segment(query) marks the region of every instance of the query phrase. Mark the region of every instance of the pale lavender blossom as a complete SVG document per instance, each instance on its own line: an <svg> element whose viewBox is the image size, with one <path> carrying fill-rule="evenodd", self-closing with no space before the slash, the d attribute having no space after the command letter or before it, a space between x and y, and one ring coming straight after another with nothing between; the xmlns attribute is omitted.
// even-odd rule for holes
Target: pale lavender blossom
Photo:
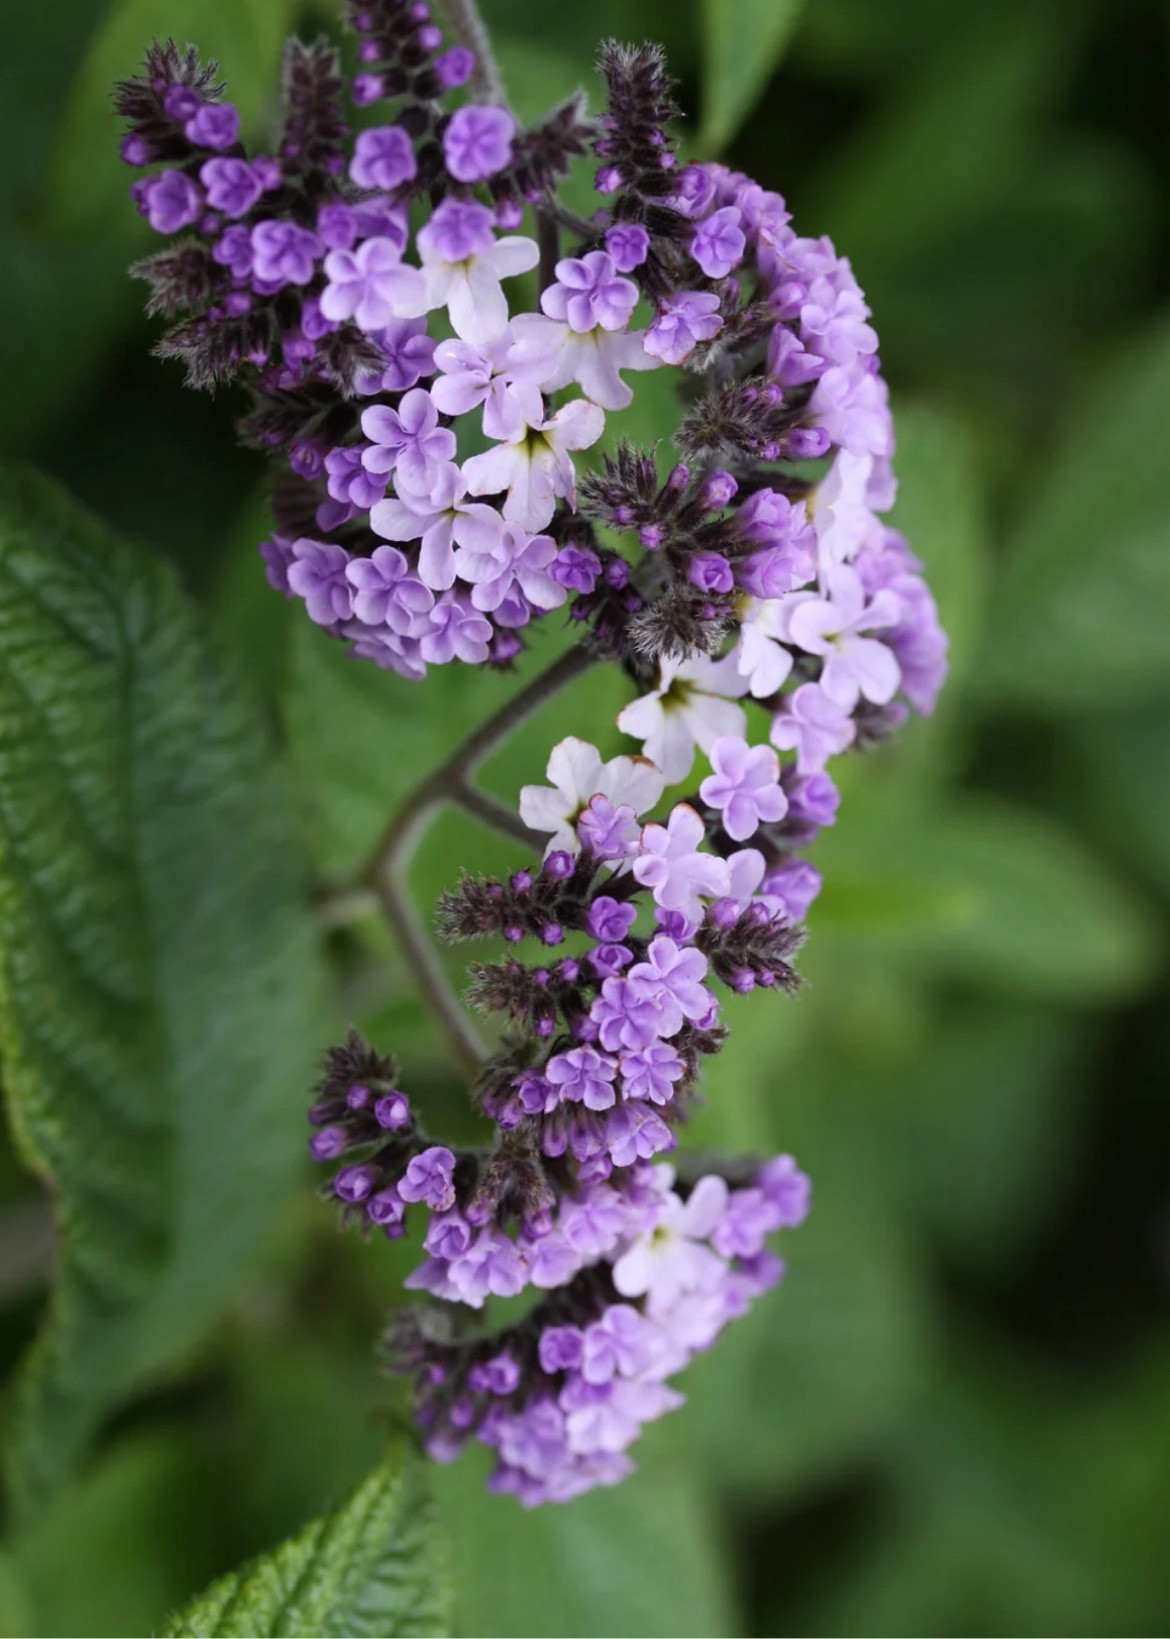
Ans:
<svg viewBox="0 0 1170 1639"><path fill-rule="evenodd" d="M567 324L575 332L586 332L599 328L608 331L622 330L627 326L638 299L637 285L617 274L612 255L603 251L591 251L583 257L562 259L555 266L556 281L541 294L541 308L550 319Z"/></svg>
<svg viewBox="0 0 1170 1639"><path fill-rule="evenodd" d="M470 664L482 664L488 657L488 647L492 634L491 624L469 601L456 593L446 592L438 600L427 616L429 629L421 638L421 657L429 663L445 664L456 658Z"/></svg>
<svg viewBox="0 0 1170 1639"><path fill-rule="evenodd" d="M848 712L828 695L819 682L802 685L784 700L784 708L774 716L769 736L772 744L781 750L795 750L797 755L796 767L802 775L821 771L830 757L839 753L852 743L856 730Z"/></svg>
<svg viewBox="0 0 1170 1639"><path fill-rule="evenodd" d="M453 462L440 467L429 490L423 494L402 487L399 496L380 501L371 509L370 522L373 531L387 540L400 542L421 541L417 570L423 582L436 592L450 588L456 578L455 547L467 547L478 553L493 552L502 535L504 525L497 510L487 504L467 499L465 476Z"/></svg>
<svg viewBox="0 0 1170 1639"><path fill-rule="evenodd" d="M605 237L605 248L611 257L615 268L620 273L629 273L645 262L649 252L650 238L646 227L636 223L616 223L607 230Z"/></svg>
<svg viewBox="0 0 1170 1639"><path fill-rule="evenodd" d="M702 917L702 899L716 899L728 891L727 864L715 856L698 852L705 837L705 828L699 815L687 804L677 804L665 825L649 824L643 829L641 851L631 867L636 880L651 891L656 903L667 909L677 910L696 922Z"/></svg>
<svg viewBox="0 0 1170 1639"><path fill-rule="evenodd" d="M402 262L400 247L392 238L381 236L368 239L353 251L332 250L325 256L324 269L329 282L320 296L321 312L334 322L352 319L365 332L378 334L398 319L420 317L427 309L426 285L419 270Z"/></svg>
<svg viewBox="0 0 1170 1639"><path fill-rule="evenodd" d="M867 601L863 583L853 568L838 564L825 572L826 595L794 593L788 604L787 626L791 640L805 651L825 657L819 684L827 697L845 711L852 711L861 696L875 704L887 704L897 690L901 671L889 645L861 634L895 625L902 611L897 595L884 588Z"/></svg>
<svg viewBox="0 0 1170 1639"><path fill-rule="evenodd" d="M338 545L302 538L293 543L292 551L294 560L288 567L288 583L291 590L305 600L309 616L317 624L328 626L349 619L353 609L352 589L347 579L348 554Z"/></svg>
<svg viewBox="0 0 1170 1639"><path fill-rule="evenodd" d="M350 177L359 187L390 191L417 176L417 162L408 133L398 124L360 131L356 139L354 156L350 164Z"/></svg>
<svg viewBox="0 0 1170 1639"><path fill-rule="evenodd" d="M399 492L404 488L416 493L429 493L442 469L455 456L456 440L450 429L440 426L438 413L429 391L415 387L403 395L397 409L375 404L364 411L361 418L362 431L372 444L362 452L362 463L368 471L379 475L394 472Z"/></svg>
<svg viewBox="0 0 1170 1639"><path fill-rule="evenodd" d="M491 212L476 202L448 198L441 203L416 237L426 283L426 308L446 307L454 332L464 340L476 344L490 342L507 328L508 308L500 280L530 270L540 258L536 242L523 236L494 237Z"/></svg>
<svg viewBox="0 0 1170 1639"><path fill-rule="evenodd" d="M591 1006L590 1017L597 1026L602 1045L608 1053L645 1047L658 1037L661 1012L656 999L643 985L632 983L628 978L615 977L604 980L600 993Z"/></svg>
<svg viewBox="0 0 1170 1639"><path fill-rule="evenodd" d="M624 1053L620 1061L624 1096L628 1099L645 1100L660 1105L669 1104L673 1098L675 1084L685 1075L685 1065L677 1053L664 1041L658 1040L636 1050Z"/></svg>
<svg viewBox="0 0 1170 1639"><path fill-rule="evenodd" d="M692 238L690 246L691 254L708 277L718 279L725 277L742 260L746 246L746 238L740 225L741 215L738 207L726 206L715 211L700 223Z"/></svg>
<svg viewBox="0 0 1170 1639"><path fill-rule="evenodd" d="M665 1038L673 1037L682 1027L684 1018L695 1023L704 1020L710 1013L715 999L703 982L708 972L708 959L698 949L682 947L666 934L659 934L650 942L645 960L630 969L628 981L643 988L655 1001L661 1012L658 1035Z"/></svg>
<svg viewBox="0 0 1170 1639"><path fill-rule="evenodd" d="M447 1212L455 1203L453 1179L456 1158L451 1150L443 1146L431 1146L411 1159L398 1185L399 1195L407 1202L420 1202L436 1212Z"/></svg>
<svg viewBox="0 0 1170 1639"><path fill-rule="evenodd" d="M466 105L453 114L443 134L443 149L447 170L458 182L471 183L485 180L506 168L512 160L512 142L516 127L514 118L508 110L497 106Z"/></svg>
<svg viewBox="0 0 1170 1639"><path fill-rule="evenodd" d="M712 292L676 292L663 300L644 337L643 345L646 352L670 365L680 365L688 359L698 342L712 340L723 328L723 320L719 313L720 298Z"/></svg>
<svg viewBox="0 0 1170 1639"><path fill-rule="evenodd" d="M633 807L628 804L614 804L609 797L599 794L593 796L577 821L577 831L583 846L598 860L615 861L628 859L637 852L641 834L641 826Z"/></svg>
<svg viewBox="0 0 1170 1639"><path fill-rule="evenodd" d="M760 824L777 822L783 818L789 803L779 783L779 762L774 750L766 745L752 747L739 736L725 736L716 741L709 754L714 773L701 781L700 794L704 802L721 812L723 828L735 841L743 841L754 834Z"/></svg>
<svg viewBox="0 0 1170 1639"><path fill-rule="evenodd" d="M397 633L420 637L428 628L426 618L434 604L434 594L410 568L408 561L401 552L391 546L379 546L369 557L351 559L346 568L347 578L354 590L353 611L356 618L371 626L387 625Z"/></svg>
<svg viewBox="0 0 1170 1639"><path fill-rule="evenodd" d="M492 448L465 461L463 472L472 494L505 494L502 509L504 519L534 532L542 531L553 518L557 498L566 498L572 508L576 506L576 474L570 454L595 444L604 430L604 413L596 404L579 399L562 406L548 420L520 428Z"/></svg>
<svg viewBox="0 0 1170 1639"><path fill-rule="evenodd" d="M617 1072L617 1060L586 1046L582 1046L550 1058L543 1073L563 1101L581 1103L590 1110L606 1110L615 1103L614 1079Z"/></svg>
<svg viewBox="0 0 1170 1639"><path fill-rule="evenodd" d="M385 364L380 383L381 391L403 392L415 386L423 377L431 375L434 369L435 342L427 333L425 318L418 317L393 320L379 333L378 340L385 357Z"/></svg>

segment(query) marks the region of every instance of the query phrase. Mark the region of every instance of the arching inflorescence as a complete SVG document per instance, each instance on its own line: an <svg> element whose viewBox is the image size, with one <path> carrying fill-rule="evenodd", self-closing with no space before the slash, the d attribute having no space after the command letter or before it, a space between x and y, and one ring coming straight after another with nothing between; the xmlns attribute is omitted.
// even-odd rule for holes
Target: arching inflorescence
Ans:
<svg viewBox="0 0 1170 1639"><path fill-rule="evenodd" d="M518 813L544 855L506 880L464 878L439 905L439 930L450 939L502 938L503 957L471 966L469 1002L507 1021L472 1090L495 1135L483 1149L455 1150L426 1137L388 1059L354 1037L330 1053L312 1116L314 1157L339 1165L330 1187L349 1218L401 1237L410 1207L425 1217L425 1260L408 1282L434 1301L401 1310L387 1339L392 1365L411 1374L428 1448L445 1459L475 1437L497 1451L493 1484L529 1503L564 1499L628 1472L627 1449L643 1424L680 1402L667 1381L782 1272L765 1238L803 1220L809 1185L792 1161L668 1165L707 1055L723 1046L720 991L792 990L800 924L821 883L801 853L838 810L830 758L888 735L911 709L928 714L945 673L946 642L917 560L881 516L893 504L893 429L867 306L849 266L828 241L797 236L781 196L718 164L678 165L670 125L676 110L658 49L603 48L607 110L591 122L578 98L526 132L497 100L446 106L451 92L491 80L466 47L446 49L425 5L376 0L350 8L362 70L350 85L355 103L389 107L350 138L336 52L291 42L285 62L285 126L272 156L249 157L211 69L167 43L118 94L139 211L176 242L139 265L154 311L179 319L158 350L183 359L193 386L243 380L252 398L241 435L274 460L276 533L261 547L270 582L359 658L419 680L433 664L511 666L536 621L561 610L585 656L624 667L634 697L617 719L632 753L607 760L587 741L567 737L552 750L545 784L523 788ZM675 374L680 404L670 453L621 440L639 371ZM556 189L574 159L593 151L598 209L586 219L562 207ZM487 1299L538 1294L522 1321L490 1334L476 1324ZM689 786L698 749L712 770Z"/></svg>

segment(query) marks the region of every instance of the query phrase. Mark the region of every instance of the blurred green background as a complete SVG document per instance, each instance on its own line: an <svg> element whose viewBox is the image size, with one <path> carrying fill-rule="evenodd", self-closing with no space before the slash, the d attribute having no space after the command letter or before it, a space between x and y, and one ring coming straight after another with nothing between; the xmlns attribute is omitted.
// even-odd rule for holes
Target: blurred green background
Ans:
<svg viewBox="0 0 1170 1639"><path fill-rule="evenodd" d="M733 1046L713 1064L695 1142L795 1153L816 1179L813 1219L786 1245L790 1279L688 1374L688 1408L648 1432L630 1485L534 1515L482 1494L474 1458L435 1476L455 1569L459 1630L469 1634L1164 1634L1170 1624L1170 982L1170 13L1142 0L593 0L589 5L483 0L517 110L527 117L584 83L601 34L662 39L681 83L691 153L721 156L785 194L801 232L830 235L849 256L873 306L898 418L899 523L925 561L952 638L953 673L936 718L848 767L797 999L735 1003ZM127 201L106 94L154 33L193 40L220 63L254 133L269 125L282 35L335 26L327 10L276 0L61 0L57 7L7 7L0 23L0 292L0 457L29 459L142 549L175 565L292 769L284 803L304 822L319 879L339 876L368 846L396 797L513 683L474 688L453 667L413 688L351 663L266 588L255 549L266 518L261 463L233 447L233 397L198 398L148 352L153 336L124 268L150 238ZM207 1171L248 1191L262 1251L191 1326L170 1320L110 1393L95 1390L84 1359L59 1395L93 1395L89 1458L60 1459L40 1505L13 1510L0 1559L0 1632L142 1634L215 1573L286 1535L353 1486L378 1458L396 1392L377 1376L371 1346L413 1252L339 1236L297 1152L312 1051L353 1020L403 1057L407 1089L457 1125L464 1098L379 927L361 922L324 937L324 965L301 950L296 1013L266 1127L225 1138ZM40 1192L10 1153L0 1165L0 1356L9 1381L44 1312L47 1234ZM537 773L560 724L604 736L624 686L598 676L529 729L489 775L501 795ZM423 897L447 881L453 857L502 863L508 852L444 821L419 863ZM635 436L669 438L671 407L650 378L627 422ZM247 1051L270 1063L277 1043L251 1038ZM219 832L200 870L219 871Z"/></svg>

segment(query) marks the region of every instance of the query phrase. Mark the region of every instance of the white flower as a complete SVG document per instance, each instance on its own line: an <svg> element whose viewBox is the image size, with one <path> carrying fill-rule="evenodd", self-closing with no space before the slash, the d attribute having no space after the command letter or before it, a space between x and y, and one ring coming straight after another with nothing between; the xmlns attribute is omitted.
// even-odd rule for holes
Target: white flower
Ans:
<svg viewBox="0 0 1170 1639"><path fill-rule="evenodd" d="M669 1188L662 1196L657 1225L634 1240L613 1265L613 1282L622 1297L646 1297L646 1313L652 1316L668 1310L684 1295L714 1283L724 1275L727 1264L705 1243L724 1213L729 1193L724 1179L709 1174L698 1181L685 1203Z"/></svg>
<svg viewBox="0 0 1170 1639"><path fill-rule="evenodd" d="M508 305L499 281L532 269L540 259L536 241L520 235L495 239L490 211L476 202L449 198L443 201L416 237L426 286L427 309L446 306L453 329L463 340L478 345L491 342L505 331L508 321Z"/></svg>
<svg viewBox="0 0 1170 1639"><path fill-rule="evenodd" d="M617 726L625 733L642 740L644 754L659 766L668 784L685 779L693 764L696 744L706 752L723 734L745 736L747 725L744 709L733 703L748 691L748 681L740 675L735 652L717 661L699 655L683 661L663 660L658 688L630 704L618 715Z"/></svg>
<svg viewBox="0 0 1170 1639"><path fill-rule="evenodd" d="M590 447L603 435L605 417L601 409L586 400L576 400L564 406L549 420L516 428L508 441L470 458L462 468L471 493L479 495L507 492L502 509L504 519L537 533L552 520L557 496L566 498L574 508L576 504L575 470L569 452Z"/></svg>
<svg viewBox="0 0 1170 1639"><path fill-rule="evenodd" d="M818 557L822 573L830 567L852 560L863 545L881 543L870 539L882 528L868 505L866 497L874 462L871 454L858 455L842 449L829 471L810 499L810 508L818 545Z"/></svg>
<svg viewBox="0 0 1170 1639"><path fill-rule="evenodd" d="M747 679L749 691L754 698L765 699L775 694L789 675L793 662L792 654L778 640L786 635L783 623L783 605L780 599L763 600L752 597L746 600L735 657L739 674Z"/></svg>
<svg viewBox="0 0 1170 1639"><path fill-rule="evenodd" d="M545 771L553 786L524 786L520 793L520 815L525 824L537 831L553 833L545 853L561 848L575 854L581 849L575 823L594 795L606 796L615 806L626 805L638 816L655 806L665 785L659 770L643 759L620 756L604 763L596 747L572 736L554 746Z"/></svg>
<svg viewBox="0 0 1170 1639"><path fill-rule="evenodd" d="M517 315L513 328L519 343L552 358L542 385L546 391L554 391L576 381L588 399L608 410L628 408L634 393L618 373L624 369L643 371L657 368L663 361L646 353L643 343L645 333L595 328L582 332L571 329L567 324L536 314Z"/></svg>

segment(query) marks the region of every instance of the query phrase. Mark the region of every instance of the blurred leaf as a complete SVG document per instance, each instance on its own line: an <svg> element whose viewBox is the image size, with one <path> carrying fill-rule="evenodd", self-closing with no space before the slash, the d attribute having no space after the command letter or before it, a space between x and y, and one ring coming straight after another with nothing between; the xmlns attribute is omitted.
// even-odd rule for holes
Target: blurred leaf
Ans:
<svg viewBox="0 0 1170 1639"><path fill-rule="evenodd" d="M608 1636L726 1635L741 1631L721 1550L719 1520L697 1470L685 1453L676 1416L650 1429L636 1450L639 1471L616 1488L596 1490L568 1504L522 1510L510 1499L489 1494L482 1485L489 1454L480 1448L435 1475L435 1486L454 1555L458 1631L493 1639L497 1636L604 1639Z"/></svg>
<svg viewBox="0 0 1170 1639"><path fill-rule="evenodd" d="M994 706L1064 712L1111 708L1163 688L1170 677L1170 644L1166 642L1165 611L1170 600L1170 465L1153 431L1170 419L1170 319L1164 319L1088 388L1053 458L1035 480L1014 537L978 668L981 699Z"/></svg>
<svg viewBox="0 0 1170 1639"><path fill-rule="evenodd" d="M33 1618L29 1591L16 1558L8 1548L0 1549L0 1634L6 1639L21 1639L37 1630Z"/></svg>
<svg viewBox="0 0 1170 1639"><path fill-rule="evenodd" d="M815 1173L813 1208L808 1222L782 1239L781 1250L790 1269L781 1289L760 1299L749 1315L728 1328L716 1350L694 1362L685 1383L690 1405L679 1414L687 1439L694 1441L727 1494L738 1502L793 1493L803 1486L817 1486L870 1459L893 1441L922 1380L930 1334L930 1306L924 1279L909 1244L879 1199L865 1199L837 1155L824 1171L798 1142L797 1157Z"/></svg>
<svg viewBox="0 0 1170 1639"><path fill-rule="evenodd" d="M825 888L809 919L814 935L821 929L856 940L878 941L885 953L902 953L935 977L958 978L982 988L1049 999L1103 1002L1135 993L1148 982L1158 951L1157 930L1145 905L1069 832L1048 817L985 797L964 799L935 810L880 796L844 814L840 823L817 841L816 862L825 875Z"/></svg>
<svg viewBox="0 0 1170 1639"><path fill-rule="evenodd" d="M11 1552L29 1593L32 1626L19 1631L48 1635L143 1634L154 1632L164 1611L215 1570L218 1545L216 1478L202 1437L166 1428L128 1435L88 1473L64 1487L31 1527L16 1536Z"/></svg>
<svg viewBox="0 0 1170 1639"><path fill-rule="evenodd" d="M702 0L701 23L701 58L703 66L703 100L699 144L710 153L716 153L727 144L751 112L775 70L802 12L802 0Z"/></svg>
<svg viewBox="0 0 1170 1639"><path fill-rule="evenodd" d="M417 1639L449 1633L450 1588L445 1549L436 1526L434 1507L425 1491L421 1461L399 1439L387 1460L336 1511L315 1521L270 1554L219 1580L193 1603L171 1617L160 1631L169 1636L316 1636L380 1635L385 1639Z"/></svg>
<svg viewBox="0 0 1170 1639"><path fill-rule="evenodd" d="M1059 791L1062 808L1082 822L1087 822L1115 854L1170 897L1170 706L1161 703L1153 708L1079 720L1068 724Z"/></svg>
<svg viewBox="0 0 1170 1639"><path fill-rule="evenodd" d="M46 222L53 232L76 233L110 229L111 224L138 222L127 189L134 174L117 157L121 129L110 102L114 83L139 71L146 48L154 40L175 39L180 46L193 42L204 60L218 60L229 98L239 108L246 134L262 130L275 111L281 51L291 25L292 9L287 0L115 0L90 42L59 127L46 197Z"/></svg>
<svg viewBox="0 0 1170 1639"><path fill-rule="evenodd" d="M8 1103L23 1158L55 1188L64 1251L51 1319L18 1385L7 1458L15 1499L22 1510L44 1499L112 1407L198 1337L234 1289L263 1241L284 1188L297 1174L301 1134L287 1116L289 1090L304 1083L315 1044L318 978L301 852L289 818L288 790L248 702L220 670L166 569L123 546L48 481L10 470L0 478L0 618L3 622L0 763L0 1026Z"/></svg>

